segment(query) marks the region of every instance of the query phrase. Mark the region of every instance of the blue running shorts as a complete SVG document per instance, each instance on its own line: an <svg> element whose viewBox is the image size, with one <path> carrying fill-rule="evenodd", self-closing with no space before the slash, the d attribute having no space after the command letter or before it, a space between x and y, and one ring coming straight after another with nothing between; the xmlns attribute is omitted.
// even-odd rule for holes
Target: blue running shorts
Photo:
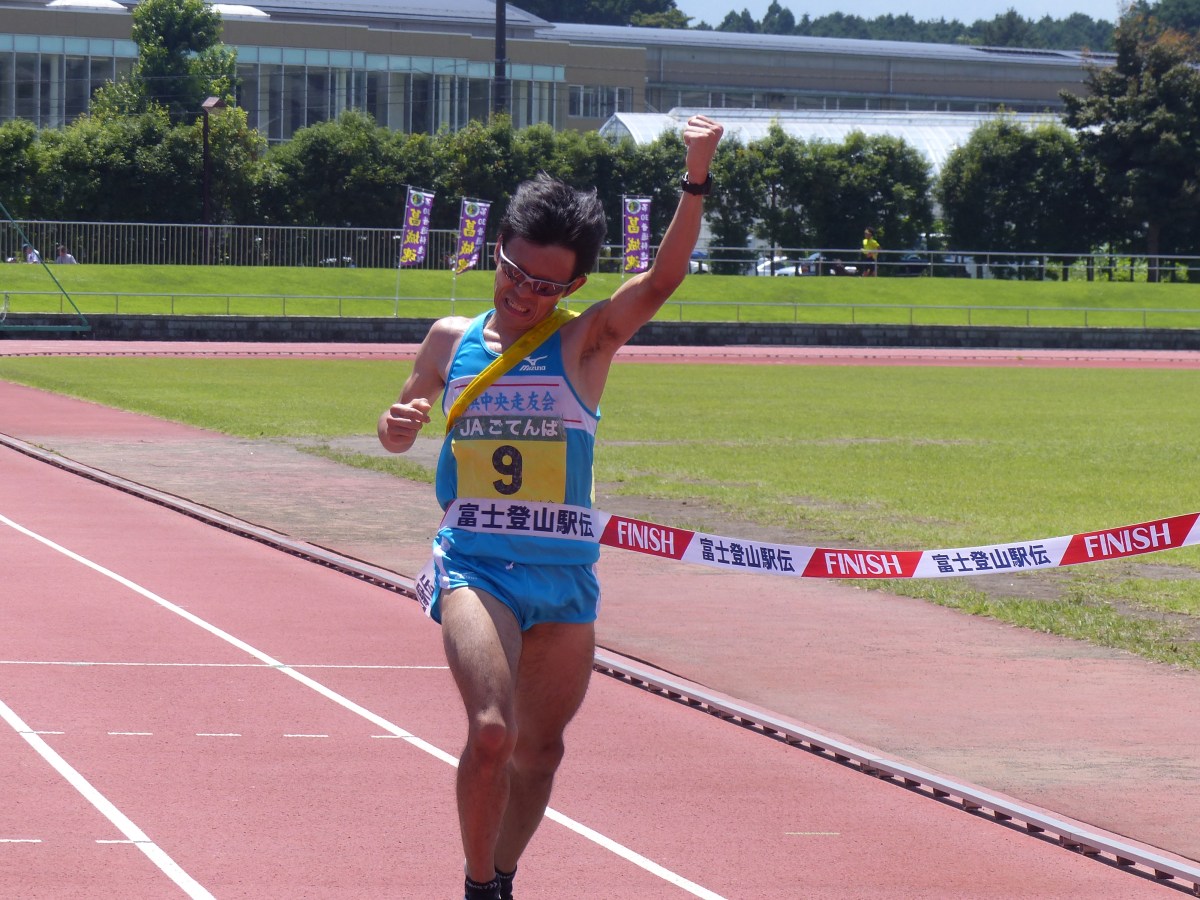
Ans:
<svg viewBox="0 0 1200 900"><path fill-rule="evenodd" d="M473 587L486 591L512 610L522 632L542 622L587 623L597 620L600 602L600 587L594 564L573 565L523 564L490 557L456 557L436 540L433 545L434 591L428 614L440 623L440 599L443 592L462 587Z"/></svg>

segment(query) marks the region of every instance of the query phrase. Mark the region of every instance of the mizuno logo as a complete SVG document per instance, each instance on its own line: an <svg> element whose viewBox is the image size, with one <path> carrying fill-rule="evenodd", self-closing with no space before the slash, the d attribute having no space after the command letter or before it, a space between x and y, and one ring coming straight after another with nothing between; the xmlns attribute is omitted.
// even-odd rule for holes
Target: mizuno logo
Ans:
<svg viewBox="0 0 1200 900"><path fill-rule="evenodd" d="M544 369L545 366L540 365L541 361L547 358L548 354L546 354L539 356L528 356L524 358L524 364L523 368L534 369Z"/></svg>

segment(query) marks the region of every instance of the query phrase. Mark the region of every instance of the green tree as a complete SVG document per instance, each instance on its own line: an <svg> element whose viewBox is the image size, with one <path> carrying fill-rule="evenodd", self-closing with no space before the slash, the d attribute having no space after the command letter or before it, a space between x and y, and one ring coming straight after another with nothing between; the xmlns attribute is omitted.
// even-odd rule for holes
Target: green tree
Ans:
<svg viewBox="0 0 1200 900"><path fill-rule="evenodd" d="M869 135L853 131L841 144L828 147L825 163L815 182L824 188L825 202L814 204L813 217L820 241L826 246L858 248L865 227L872 227L885 249L913 247L920 234L929 230L932 214L930 202L931 166L924 156L901 138L889 135Z"/></svg>
<svg viewBox="0 0 1200 900"><path fill-rule="evenodd" d="M805 153L805 145L786 134L777 123L771 123L766 136L748 144L749 153L756 160L749 182L745 187L759 200L754 233L772 248L802 246L811 241L812 231L807 202L812 184L810 159Z"/></svg>
<svg viewBox="0 0 1200 900"><path fill-rule="evenodd" d="M726 137L720 144L712 166L715 184L713 192L706 204L706 217L711 235L711 246L721 250L713 255L712 271L717 274L740 274L754 258L753 251L740 249L748 247L758 209L758 199L748 188L759 161L757 155L738 140Z"/></svg>
<svg viewBox="0 0 1200 900"><path fill-rule="evenodd" d="M30 193L37 167L37 146L38 133L36 128L29 120L18 119L0 124L0 201L14 218L28 217Z"/></svg>
<svg viewBox="0 0 1200 900"><path fill-rule="evenodd" d="M376 124L368 114L348 110L336 119L298 130L290 141L272 148L270 153L271 183L266 207L271 219L285 223L319 226L390 226L398 222L403 212L405 177L390 151L389 132ZM435 189L432 183L417 184L421 187Z"/></svg>
<svg viewBox="0 0 1200 900"><path fill-rule="evenodd" d="M772 0L762 20L760 29L763 34L790 35L795 31L796 25L795 18L791 10L783 7L776 0Z"/></svg>
<svg viewBox="0 0 1200 900"><path fill-rule="evenodd" d="M1180 236L1194 230L1200 203L1200 51L1195 38L1162 27L1145 9L1131 9L1116 29L1117 59L1111 68L1091 67L1088 76L1089 94L1083 98L1064 93L1066 125L1075 130L1085 153L1097 163L1102 173L1103 186L1125 223L1125 235L1142 237L1150 263L1150 278L1156 280L1159 254L1178 243Z"/></svg>
<svg viewBox="0 0 1200 900"><path fill-rule="evenodd" d="M978 20L969 26L958 20L938 20L918 21L908 14L887 14L871 19L839 12L813 18L805 12L797 19L790 9L773 0L760 22L743 9L741 13L731 10L722 20L717 30L742 33L787 34L840 38L955 44L986 44L996 46L1103 50L1110 46L1113 27L1111 23L1077 13L1060 20L1045 16L1036 23L1011 10L990 20ZM1162 0L1163 5L1170 4L1185 7L1200 0ZM701 22L694 26L696 30L714 30L707 23Z"/></svg>
<svg viewBox="0 0 1200 900"><path fill-rule="evenodd" d="M262 221L260 186L268 150L267 139L257 129L250 127L246 112L240 108L232 107L210 117L210 163L211 169L210 216L212 223L249 224ZM186 143L186 167L181 190L184 196L192 198L194 215L182 212L174 221L200 221L202 214L202 190L197 190L197 180L194 173L203 171L203 120L174 129Z"/></svg>
<svg viewBox="0 0 1200 900"><path fill-rule="evenodd" d="M43 130L39 136L38 173L31 191L31 215L46 219L90 218L99 221L177 221L176 203L179 199L178 185L164 185L155 157L171 152L161 150L171 131L164 109L159 108L136 116L84 116L62 130ZM198 181L192 193L199 197Z"/></svg>
<svg viewBox="0 0 1200 900"><path fill-rule="evenodd" d="M30 213L44 219L89 219L101 221L189 222L201 220L203 197L202 123L172 126L163 107L156 106L143 114L128 116L91 115L80 118L63 129L47 129L41 133L36 152L37 176L31 180ZM212 166L211 216L215 222L248 221L254 216L257 179L256 165L265 148L265 139L247 125L244 111L234 109L213 118L210 139Z"/></svg>
<svg viewBox="0 0 1200 900"><path fill-rule="evenodd" d="M872 35L870 26L865 18L855 15L847 15L839 12L824 16L813 20L807 33L813 36L860 39L864 40L871 39Z"/></svg>
<svg viewBox="0 0 1200 900"><path fill-rule="evenodd" d="M130 78L124 82L110 84L100 90L94 109L132 114L145 112L150 105L158 104L166 109L172 122L192 122L201 115L201 105L208 96L217 96L231 106L236 82L236 55L221 43L221 15L203 0L142 0L132 11L132 37L138 48L138 58Z"/></svg>
<svg viewBox="0 0 1200 900"><path fill-rule="evenodd" d="M680 30L689 28L690 18L677 8L666 11L653 13L642 13L634 14L631 18L630 24L634 26Z"/></svg>
<svg viewBox="0 0 1200 900"><path fill-rule="evenodd" d="M637 147L629 143L621 145L623 160L616 170L623 179L612 186L614 197L605 198L610 224L610 232L619 239L620 208L619 203L622 194L651 197L651 215L650 220L652 243L660 242L678 203L680 177L684 171L686 149L679 132L669 131L650 143Z"/></svg>
<svg viewBox="0 0 1200 900"><path fill-rule="evenodd" d="M434 187L440 195L447 198L464 197L487 200L502 208L514 186L514 178L511 170L515 131L509 116L495 116L487 123L473 121L460 131L440 133L433 143L437 175ZM489 228L493 233L497 216L489 215ZM453 211L455 216L458 212L457 206Z"/></svg>
<svg viewBox="0 0 1200 900"><path fill-rule="evenodd" d="M667 22L678 23L681 18L685 25L673 24L666 27L686 27L687 18L676 8L674 0L528 0L519 4L523 10L553 22L611 25L649 25L653 27L664 27L653 23L657 17L664 17Z"/></svg>
<svg viewBox="0 0 1200 900"><path fill-rule="evenodd" d="M952 151L943 168L935 191L952 244L963 249L990 249L1020 252L1087 253L1103 232L1103 205L1100 200L1094 167L1085 159L1074 134L1059 124L1026 126L1009 118L979 125L966 143Z"/></svg>
<svg viewBox="0 0 1200 900"><path fill-rule="evenodd" d="M1171 29L1194 34L1200 32L1200 0L1158 0L1160 1L1149 9L1162 25Z"/></svg>
<svg viewBox="0 0 1200 900"><path fill-rule="evenodd" d="M536 176L539 172L546 171L552 174L559 174L552 163L555 153L555 131L548 123L540 123L518 130L514 136L511 165L514 182L522 181Z"/></svg>
<svg viewBox="0 0 1200 900"><path fill-rule="evenodd" d="M1044 46L1040 34L1031 21L1027 20L1011 8L1004 13L998 15L989 22L984 22L979 30L984 45L999 47L1032 48Z"/></svg>
<svg viewBox="0 0 1200 900"><path fill-rule="evenodd" d="M880 39L906 41L938 41L938 36L930 33L929 23L919 23L909 14L895 15L888 14L877 18L870 23L873 39Z"/></svg>
<svg viewBox="0 0 1200 900"><path fill-rule="evenodd" d="M1100 20L1095 20L1083 13L1076 13L1061 20L1055 20L1048 16L1043 17L1037 24L1037 28L1042 36L1042 46L1057 49L1071 49L1101 51L1111 47L1114 24Z"/></svg>
<svg viewBox="0 0 1200 900"><path fill-rule="evenodd" d="M748 33L752 34L760 32L760 26L747 9L743 8L740 14L730 11L716 29L717 31L735 33Z"/></svg>
<svg viewBox="0 0 1200 900"><path fill-rule="evenodd" d="M644 157L630 144L616 145L604 139L595 131L587 133L565 131L556 133L551 171L578 187L595 187L605 206L608 219L610 240L620 239L620 207L622 194L644 193L647 179L654 180L655 165L652 160ZM661 235L665 229L664 212L654 204L651 217L652 234ZM673 164L675 172L681 170L683 157L681 152ZM661 182L656 185L661 191Z"/></svg>

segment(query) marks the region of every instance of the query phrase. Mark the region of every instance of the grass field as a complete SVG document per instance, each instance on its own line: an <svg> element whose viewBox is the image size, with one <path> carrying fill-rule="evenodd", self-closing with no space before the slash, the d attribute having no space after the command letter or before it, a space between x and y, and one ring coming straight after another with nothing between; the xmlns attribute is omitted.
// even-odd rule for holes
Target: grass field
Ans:
<svg viewBox="0 0 1200 900"><path fill-rule="evenodd" d="M704 275L689 276L658 318L692 321L789 321L826 323L992 325L1200 328L1200 284L1087 281L1083 280L1031 282L950 278L778 278ZM437 317L454 311L471 315L490 303L492 272L471 271L455 278L449 271L249 267L49 266L67 296L41 266L5 265L0 266L0 291L7 297L10 312L71 312L71 302L86 314L291 315ZM618 274L597 273L570 301L575 308L609 296L622 280Z"/></svg>
<svg viewBox="0 0 1200 900"><path fill-rule="evenodd" d="M615 366L606 395L596 476L605 493L686 503L690 518L664 523L730 534L729 521L752 522L789 543L917 549L1043 538L1122 525L1200 510L1200 372L1163 370L694 366L627 364ZM377 414L395 397L409 364L354 361L0 358L0 377L232 434L256 438L299 437L318 447L337 436L372 435ZM1166 662L1200 669L1200 547L1151 556L1018 576L1002 583L963 579L872 584L978 614L1123 649ZM401 477L429 477L407 459L336 455L343 462L387 470Z"/></svg>

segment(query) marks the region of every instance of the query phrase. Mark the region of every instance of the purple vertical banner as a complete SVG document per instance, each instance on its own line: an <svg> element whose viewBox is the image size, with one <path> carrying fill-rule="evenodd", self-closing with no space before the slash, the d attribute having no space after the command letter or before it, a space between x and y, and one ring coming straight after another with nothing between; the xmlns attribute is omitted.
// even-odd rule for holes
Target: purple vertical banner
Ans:
<svg viewBox="0 0 1200 900"><path fill-rule="evenodd" d="M435 195L431 192L420 189L409 187L404 217L403 235L398 266L402 267L421 264L425 259L428 245L431 211Z"/></svg>
<svg viewBox="0 0 1200 900"><path fill-rule="evenodd" d="M624 196L623 201L623 213L622 228L624 240L623 259L623 273L633 274L646 271L650 265L650 246L649 223L651 199L646 197L636 197Z"/></svg>
<svg viewBox="0 0 1200 900"><path fill-rule="evenodd" d="M481 249L484 245L484 241L487 219L490 208L490 202L463 198L461 206L458 244L454 266L455 273L459 274L479 264Z"/></svg>

